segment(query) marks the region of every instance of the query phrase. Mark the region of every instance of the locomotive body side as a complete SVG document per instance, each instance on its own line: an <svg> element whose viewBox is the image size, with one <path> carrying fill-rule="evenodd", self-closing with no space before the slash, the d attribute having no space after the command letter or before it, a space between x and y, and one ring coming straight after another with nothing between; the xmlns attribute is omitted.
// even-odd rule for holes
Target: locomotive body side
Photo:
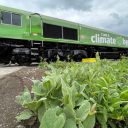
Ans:
<svg viewBox="0 0 128 128"><path fill-rule="evenodd" d="M16 9L0 6L0 52L0 62L4 60L11 61L15 63L16 62L21 65L27 65L34 61L38 61L42 58L48 61L55 61L58 55L61 60L68 60L68 58L72 59L76 61L80 61L85 58L95 57L95 53L99 51L101 58L118 58L122 55L128 55L128 37L123 35L92 27L87 26L72 22L51 17L38 14L39 13L34 13Z"/></svg>

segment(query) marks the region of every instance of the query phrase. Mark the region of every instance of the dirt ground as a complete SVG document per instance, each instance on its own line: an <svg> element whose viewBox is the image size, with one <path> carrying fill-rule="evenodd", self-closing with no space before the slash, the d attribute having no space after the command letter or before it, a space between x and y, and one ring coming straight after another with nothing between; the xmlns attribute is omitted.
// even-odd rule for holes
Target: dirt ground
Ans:
<svg viewBox="0 0 128 128"><path fill-rule="evenodd" d="M17 124L15 118L15 117L20 110L21 112L21 107L15 103L15 97L21 93L25 85L26 86L31 87L32 83L31 79L41 79L43 74L43 70L39 69L36 65L36 67L22 67L20 70L18 69L14 72L10 74L6 75L3 77L3 74L0 78L0 128L15 128L15 127Z"/></svg>
<svg viewBox="0 0 128 128"><path fill-rule="evenodd" d="M1 78L9 74L17 71L23 68L22 66L10 66L12 67L6 66L0 66L0 78Z"/></svg>

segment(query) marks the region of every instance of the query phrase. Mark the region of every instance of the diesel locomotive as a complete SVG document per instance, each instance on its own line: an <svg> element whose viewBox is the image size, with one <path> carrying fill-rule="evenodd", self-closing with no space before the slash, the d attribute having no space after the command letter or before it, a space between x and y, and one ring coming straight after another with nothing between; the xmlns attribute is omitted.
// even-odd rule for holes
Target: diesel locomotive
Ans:
<svg viewBox="0 0 128 128"><path fill-rule="evenodd" d="M17 63L20 65L28 65L34 62L39 62L41 58L49 61L56 61L58 55L60 59L65 61L73 59L75 61L80 61L84 58L90 58L94 57L96 52L99 52L101 58L105 58L116 59L123 55L128 56L128 36L123 35L108 31L76 23L68 21L55 18L42 15L38 13L34 13L21 10L3 6L0 6L0 63L9 63L10 61L13 63Z"/></svg>

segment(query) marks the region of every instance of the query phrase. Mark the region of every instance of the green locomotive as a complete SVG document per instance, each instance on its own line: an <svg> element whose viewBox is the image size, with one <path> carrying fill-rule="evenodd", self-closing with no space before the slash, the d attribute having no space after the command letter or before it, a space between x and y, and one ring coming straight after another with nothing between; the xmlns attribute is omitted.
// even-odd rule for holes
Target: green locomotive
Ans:
<svg viewBox="0 0 128 128"><path fill-rule="evenodd" d="M2 6L0 6L0 21L1 19L0 26L0 62L8 63L11 59L12 62L16 62L20 65L27 65L34 61L40 61L40 58L46 59L48 61L55 61L58 55L61 60L67 60L72 59L76 61L80 61L84 58L94 57L96 52L100 53L101 58L119 58L121 54L128 55L128 37L126 36L107 31L100 29L87 26L76 23L63 20L42 15L21 10L11 8Z"/></svg>

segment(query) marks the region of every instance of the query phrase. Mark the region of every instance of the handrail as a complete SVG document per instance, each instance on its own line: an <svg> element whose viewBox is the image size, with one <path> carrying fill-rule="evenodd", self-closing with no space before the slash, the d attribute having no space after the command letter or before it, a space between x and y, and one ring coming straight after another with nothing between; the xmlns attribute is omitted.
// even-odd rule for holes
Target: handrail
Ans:
<svg viewBox="0 0 128 128"><path fill-rule="evenodd" d="M32 28L31 30L32 25L31 16L36 15L40 17L41 21L41 30L42 30L41 34L43 37L43 20L42 16L38 13L33 13L29 15L30 23L29 21L30 27L30 36L32 33Z"/></svg>

